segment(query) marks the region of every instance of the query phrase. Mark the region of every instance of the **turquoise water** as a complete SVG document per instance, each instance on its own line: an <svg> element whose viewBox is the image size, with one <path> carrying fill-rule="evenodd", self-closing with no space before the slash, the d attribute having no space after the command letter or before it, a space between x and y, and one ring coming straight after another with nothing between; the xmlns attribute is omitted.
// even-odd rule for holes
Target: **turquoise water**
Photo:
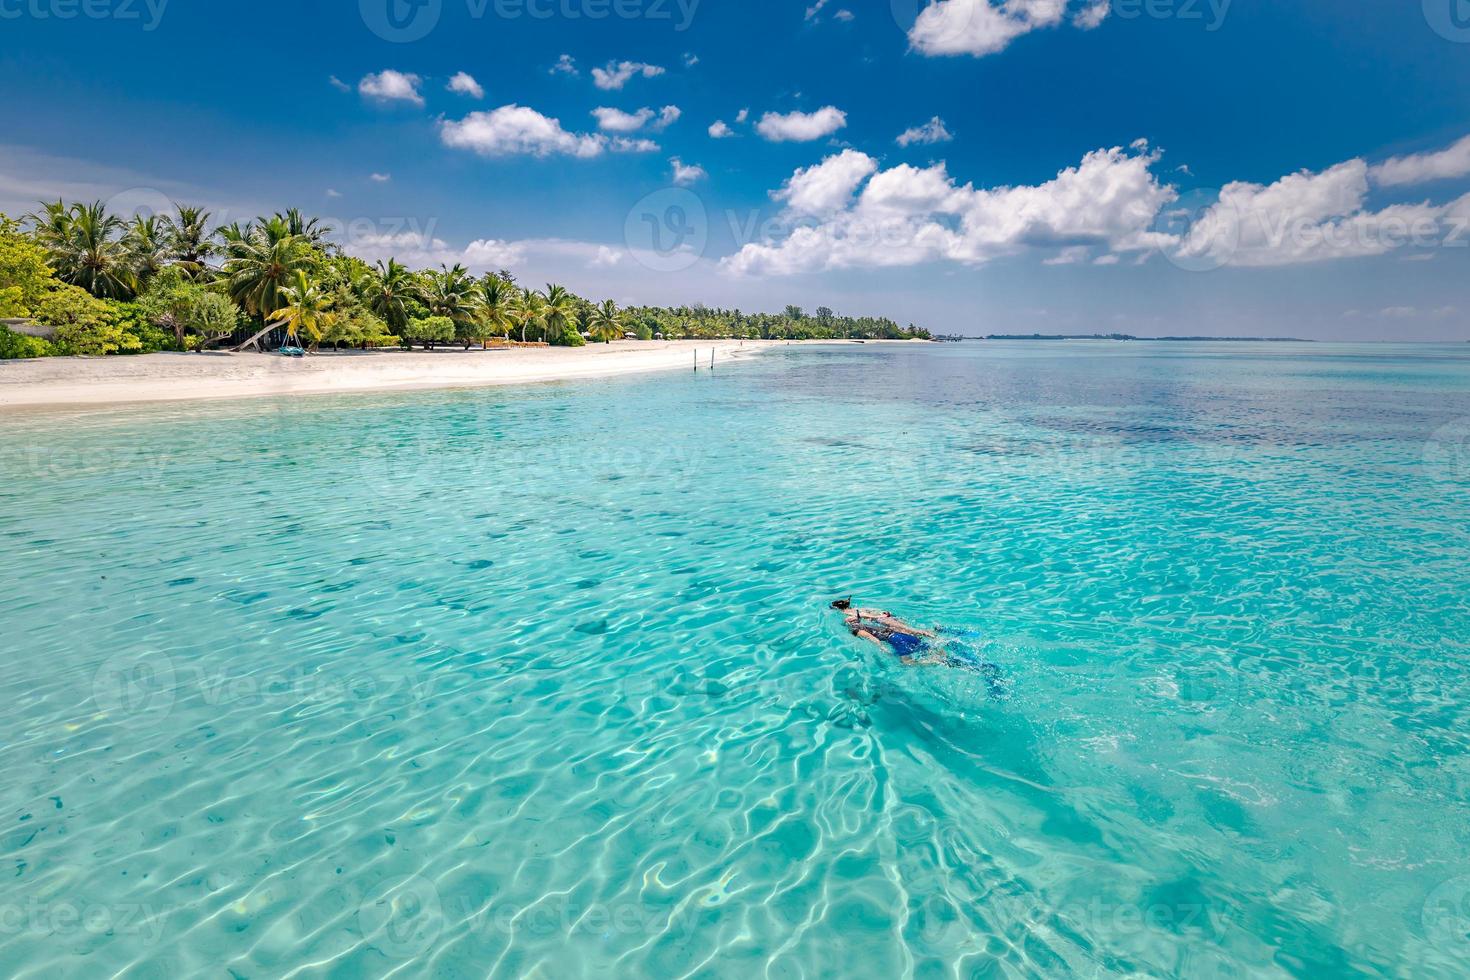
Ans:
<svg viewBox="0 0 1470 980"><path fill-rule="evenodd" d="M0 967L7 976L661 977L1454 976L1470 972L1470 648L1470 356L1448 347L1023 343L781 350L715 371L501 390L189 405L0 419L0 574L6 654L0 660ZM980 630L1009 696L960 671L907 669L844 633L825 602L847 592L917 621Z"/></svg>

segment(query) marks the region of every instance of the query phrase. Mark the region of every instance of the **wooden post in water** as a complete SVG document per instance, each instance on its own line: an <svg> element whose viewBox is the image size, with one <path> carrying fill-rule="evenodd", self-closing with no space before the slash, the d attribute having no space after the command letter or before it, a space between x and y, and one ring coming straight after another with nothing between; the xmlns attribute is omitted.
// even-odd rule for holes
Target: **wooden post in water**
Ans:
<svg viewBox="0 0 1470 980"><path fill-rule="evenodd" d="M712 348L711 353L711 358L710 369L714 371L715 363L715 358L716 350Z"/></svg>
<svg viewBox="0 0 1470 980"><path fill-rule="evenodd" d="M694 370L697 374L699 363L697 349L695 349L694 354Z"/></svg>

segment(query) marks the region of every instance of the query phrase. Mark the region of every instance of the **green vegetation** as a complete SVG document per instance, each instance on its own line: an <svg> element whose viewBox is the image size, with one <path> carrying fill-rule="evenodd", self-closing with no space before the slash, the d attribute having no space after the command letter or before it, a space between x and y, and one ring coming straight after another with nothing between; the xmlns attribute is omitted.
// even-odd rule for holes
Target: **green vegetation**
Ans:
<svg viewBox="0 0 1470 980"><path fill-rule="evenodd" d="M782 314L743 313L739 310L722 310L696 306L671 309L651 307L632 307L623 311L630 329L641 337L662 335L666 339L730 338L796 340L845 338L866 339L931 339L928 331L912 326L903 329L892 319L838 316L825 306L809 316L801 308L788 306Z"/></svg>
<svg viewBox="0 0 1470 980"><path fill-rule="evenodd" d="M48 341L0 327L0 359L64 355L99 355L292 345L366 348L489 344L490 339L580 347L589 339L607 344L631 334L641 339L714 339L929 338L926 331L884 319L839 317L825 307L810 316L796 306L774 315L695 307L619 309L611 299L595 304L554 283L539 291L522 287L504 270L477 277L461 265L417 272L392 259L370 266L328 240L326 227L295 210L214 228L208 210L176 204L174 214L124 220L101 205L55 201L18 222L0 214L0 317L26 319L53 331Z"/></svg>
<svg viewBox="0 0 1470 980"><path fill-rule="evenodd" d="M138 339L124 330L119 321L124 311L94 298L89 292L75 286L61 285L47 293L35 307L34 316L37 321L55 327L54 345L58 352L96 356L125 351L138 351L142 345Z"/></svg>
<svg viewBox="0 0 1470 980"><path fill-rule="evenodd" d="M406 332L409 341L421 343L427 349L432 349L436 343L452 342L455 338L455 322L447 316L430 316L411 320Z"/></svg>
<svg viewBox="0 0 1470 980"><path fill-rule="evenodd" d="M9 318L26 316L57 281L48 261L47 251L33 241L20 234L16 223L0 214L0 317Z"/></svg>
<svg viewBox="0 0 1470 980"><path fill-rule="evenodd" d="M240 310L227 296L192 281L190 270L181 263L167 268L158 273L138 303L141 314L148 323L173 335L173 345L158 347L154 349L193 350L228 339L241 327L243 316Z"/></svg>
<svg viewBox="0 0 1470 980"><path fill-rule="evenodd" d="M0 360L15 359L25 359L52 356L55 352L53 346L45 340L14 332L7 327L0 326Z"/></svg>

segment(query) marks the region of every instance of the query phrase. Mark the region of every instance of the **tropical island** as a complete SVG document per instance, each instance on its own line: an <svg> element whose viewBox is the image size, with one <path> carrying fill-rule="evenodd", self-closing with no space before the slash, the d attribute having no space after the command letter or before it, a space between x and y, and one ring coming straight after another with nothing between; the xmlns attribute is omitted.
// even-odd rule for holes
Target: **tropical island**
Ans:
<svg viewBox="0 0 1470 980"><path fill-rule="evenodd" d="M332 242L328 227L294 209L240 224L212 226L208 210L176 204L174 214L123 218L101 205L55 201L20 220L0 217L0 359L222 350L401 350L500 345L583 346L589 341L708 340L929 339L928 331L883 318L839 316L825 306L811 315L794 305L774 314L692 307L618 307L611 299L596 303L553 283L540 290L520 286L512 273L502 270L477 276L461 265L416 271L392 259L371 265Z"/></svg>
<svg viewBox="0 0 1470 980"><path fill-rule="evenodd" d="M1179 336L1139 337L1130 334L1110 334L1068 335L1044 335L1040 334L1018 335L995 334L984 336L984 340L1005 341L1060 341L1081 340L1114 341L1178 342L1256 342L1279 343L1312 343L1301 338L1280 337L1199 336Z"/></svg>

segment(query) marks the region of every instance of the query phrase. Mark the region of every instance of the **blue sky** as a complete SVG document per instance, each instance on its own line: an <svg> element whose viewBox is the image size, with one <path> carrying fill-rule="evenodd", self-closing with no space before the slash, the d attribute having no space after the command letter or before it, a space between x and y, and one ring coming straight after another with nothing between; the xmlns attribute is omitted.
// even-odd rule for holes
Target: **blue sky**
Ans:
<svg viewBox="0 0 1470 980"><path fill-rule="evenodd" d="M1463 0L1380 2L1221 0L906 0L739 3L728 0L358 0L300 3L175 0L1 0L0 210L26 212L43 195L110 199L124 212L178 199L207 204L228 219L294 206L332 218L348 248L365 256L510 268L529 283L555 279L592 298L778 309L788 303L886 315L944 331L1279 335L1353 339L1469 339L1470 328L1470 4Z"/></svg>

